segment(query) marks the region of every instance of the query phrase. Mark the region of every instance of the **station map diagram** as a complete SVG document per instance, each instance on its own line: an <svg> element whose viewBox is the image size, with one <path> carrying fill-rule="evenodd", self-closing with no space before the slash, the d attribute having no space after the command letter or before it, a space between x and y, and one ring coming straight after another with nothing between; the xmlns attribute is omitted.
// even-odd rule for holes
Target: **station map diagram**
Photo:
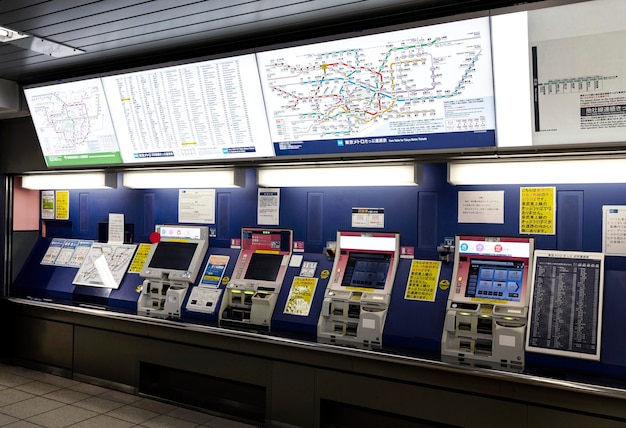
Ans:
<svg viewBox="0 0 626 428"><path fill-rule="evenodd" d="M31 88L25 91L28 98L32 118L41 139L41 143L44 156L49 157L68 155L84 155L109 152L119 153L117 141L110 117L105 95L99 79L91 79L83 81L45 87Z"/></svg>
<svg viewBox="0 0 626 428"><path fill-rule="evenodd" d="M258 53L259 70L264 86L267 112L274 142L288 142L346 138L394 136L494 129L491 51L488 18L469 20L285 49Z"/></svg>

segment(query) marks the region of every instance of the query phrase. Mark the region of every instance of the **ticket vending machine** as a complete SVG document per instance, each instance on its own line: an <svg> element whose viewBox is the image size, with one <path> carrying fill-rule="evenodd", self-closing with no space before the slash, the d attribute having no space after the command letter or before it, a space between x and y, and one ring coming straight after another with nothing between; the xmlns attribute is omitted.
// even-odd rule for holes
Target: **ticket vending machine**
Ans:
<svg viewBox="0 0 626 428"><path fill-rule="evenodd" d="M194 284L209 246L208 227L204 226L170 225L157 225L156 232L160 238L157 243L153 243L140 274L144 279L140 296L137 305L137 314L160 318L180 318L182 304L189 286Z"/></svg>
<svg viewBox="0 0 626 428"><path fill-rule="evenodd" d="M226 287L219 311L219 326L265 331L269 331L271 327L271 319L282 284L289 264L293 249L293 231L289 229L279 229L256 227L246 227L242 229L241 242L241 249L231 279Z"/></svg>
<svg viewBox="0 0 626 428"><path fill-rule="evenodd" d="M364 348L381 348L383 331L400 253L400 238L398 233L338 231L335 258L330 278L324 297L317 327L318 342Z"/></svg>
<svg viewBox="0 0 626 428"><path fill-rule="evenodd" d="M456 235L455 247L457 250L454 263L451 289L448 299L441 344L442 360L453 363L511 371L523 371L525 360L524 348L529 304L529 280L534 248L534 237L505 237Z"/></svg>

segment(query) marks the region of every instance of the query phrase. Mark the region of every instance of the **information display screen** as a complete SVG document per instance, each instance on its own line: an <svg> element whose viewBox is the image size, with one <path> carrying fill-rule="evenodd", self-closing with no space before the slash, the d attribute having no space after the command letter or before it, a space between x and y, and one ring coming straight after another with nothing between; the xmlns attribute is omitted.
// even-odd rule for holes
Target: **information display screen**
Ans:
<svg viewBox="0 0 626 428"><path fill-rule="evenodd" d="M467 20L257 53L259 69L273 144L277 155L289 155L395 151L496 146L489 17Z"/></svg>
<svg viewBox="0 0 626 428"><path fill-rule="evenodd" d="M505 261L501 261L490 259L471 259L465 296L470 298L481 297L491 299L519 302L522 294L525 262L512 260Z"/></svg>
<svg viewBox="0 0 626 428"><path fill-rule="evenodd" d="M269 252L277 254L286 254L291 253L293 244L292 231L284 229L242 228L242 250L247 250Z"/></svg>
<svg viewBox="0 0 626 428"><path fill-rule="evenodd" d="M25 98L29 108L37 136L42 150L46 165L50 167L67 167L85 165L97 165L118 164L122 162L120 150L110 114L106 96L100 79L96 78L24 89Z"/></svg>
<svg viewBox="0 0 626 428"><path fill-rule="evenodd" d="M263 281L275 281L278 275L283 259L282 255L258 253L253 253L244 276L244 279L258 280Z"/></svg>
<svg viewBox="0 0 626 428"><path fill-rule="evenodd" d="M526 348L529 351L596 360L600 360L604 257L603 253L592 253L536 250L532 282L531 300Z"/></svg>
<svg viewBox="0 0 626 428"><path fill-rule="evenodd" d="M377 289L384 289L386 283L392 257L390 254L350 252L343 277L341 286L370 288Z"/></svg>
<svg viewBox="0 0 626 428"><path fill-rule="evenodd" d="M626 126L626 96L623 90L626 80L626 64L621 53L626 40L626 23L622 18L626 12L626 3L621 0L595 0L491 16L498 147L515 147L537 145L578 145L617 142L621 144Z"/></svg>
<svg viewBox="0 0 626 428"><path fill-rule="evenodd" d="M149 268L158 268L166 270L177 270L184 271L188 270L191 263L197 247L197 243L189 242L166 241L162 241L158 243L156 248L149 263Z"/></svg>
<svg viewBox="0 0 626 428"><path fill-rule="evenodd" d="M454 270L453 274L454 282L451 296L453 301L478 302L489 302L514 306L527 306L528 302L530 269L534 247L534 237L510 237L461 235L456 237L456 248Z"/></svg>
<svg viewBox="0 0 626 428"><path fill-rule="evenodd" d="M124 163L138 163L190 161L274 156L266 117L258 111L264 111L263 97L258 76L255 54L238 56L104 77L103 84L108 100Z"/></svg>

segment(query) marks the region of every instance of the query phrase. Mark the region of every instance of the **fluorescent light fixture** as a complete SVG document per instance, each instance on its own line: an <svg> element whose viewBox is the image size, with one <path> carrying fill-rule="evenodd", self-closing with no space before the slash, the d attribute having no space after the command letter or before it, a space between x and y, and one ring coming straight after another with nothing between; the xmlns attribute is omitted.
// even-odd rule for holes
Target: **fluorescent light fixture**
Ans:
<svg viewBox="0 0 626 428"><path fill-rule="evenodd" d="M16 40L23 38L29 37L28 35L5 27L0 26L0 42L8 42Z"/></svg>
<svg viewBox="0 0 626 428"><path fill-rule="evenodd" d="M104 189L117 188L117 174L113 173L97 172L91 172L87 173L59 173L33 174L21 176L23 188L39 190L74 189Z"/></svg>
<svg viewBox="0 0 626 428"><path fill-rule="evenodd" d="M123 186L131 188L147 189L170 188L214 188L245 187L245 170L242 168L219 168L221 169L203 170L170 170L132 171L124 172L122 180Z"/></svg>
<svg viewBox="0 0 626 428"><path fill-rule="evenodd" d="M17 46L23 49L29 50L46 55L54 57L63 57L80 54L84 53L86 51L65 45L40 37L38 37L24 33L5 27L0 26L0 42L7 43Z"/></svg>
<svg viewBox="0 0 626 428"><path fill-rule="evenodd" d="M344 165L328 164L262 167L258 169L257 182L260 187L315 187L364 186L368 187L381 186L414 186L422 182L422 165L411 162L390 163L380 164L357 163Z"/></svg>
<svg viewBox="0 0 626 428"><path fill-rule="evenodd" d="M530 184L621 183L626 183L626 159L615 158L617 159L581 159L559 160L523 161L508 161L502 160L490 162L452 162L448 164L448 182L454 185L518 184Z"/></svg>

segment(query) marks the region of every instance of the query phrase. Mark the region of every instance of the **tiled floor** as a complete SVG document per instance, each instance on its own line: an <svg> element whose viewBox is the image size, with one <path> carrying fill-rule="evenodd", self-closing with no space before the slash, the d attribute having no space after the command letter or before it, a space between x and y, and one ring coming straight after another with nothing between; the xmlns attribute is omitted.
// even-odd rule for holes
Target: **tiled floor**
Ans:
<svg viewBox="0 0 626 428"><path fill-rule="evenodd" d="M168 428L204 427L223 428L250 428L250 425L179 407L158 401L101 387L15 366L0 364L0 427L20 428L41 427L57 428L64 427L87 428L114 428L121 427Z"/></svg>

